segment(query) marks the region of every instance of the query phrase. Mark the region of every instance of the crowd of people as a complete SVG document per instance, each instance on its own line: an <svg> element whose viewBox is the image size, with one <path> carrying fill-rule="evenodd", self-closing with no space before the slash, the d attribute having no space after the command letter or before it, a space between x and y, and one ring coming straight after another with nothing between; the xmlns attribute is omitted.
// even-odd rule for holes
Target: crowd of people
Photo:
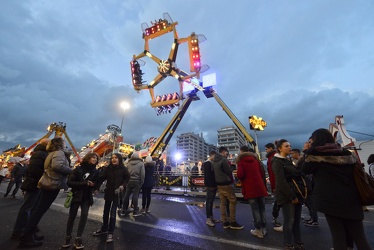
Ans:
<svg viewBox="0 0 374 250"><path fill-rule="evenodd" d="M326 129L315 130L302 149L303 156L299 149L292 149L291 145L285 138L265 145L267 161L267 170L271 188L271 192L275 198L272 209L273 223L273 230L283 233L283 248L301 250L306 248L302 240L300 226L303 220L305 226L318 227L318 212L323 213L327 221L332 237L332 245L335 250L353 249L355 245L358 249L366 250L371 249L365 235L363 224L364 210L361 204L353 175L353 170L358 158L335 142L331 133ZM205 185L207 189L206 206L207 225L212 227L220 220L214 219L212 211L214 196L219 192L221 219L224 228L243 229L236 221L235 212L236 198L232 190L232 173L227 160L228 151L225 147L221 147L218 152L210 152L208 160L203 164ZM266 184L264 166L253 151L246 146L242 146L236 160L237 176L241 182L243 198L250 204L254 228L249 231L254 236L261 239L267 235L267 225L265 209L265 197L269 195ZM369 173L373 178L374 166L374 153L368 157ZM301 218L303 204L308 208L310 218ZM283 226L280 222L279 216L282 211Z"/></svg>
<svg viewBox="0 0 374 250"><path fill-rule="evenodd" d="M272 224L275 231L283 233L283 249L305 249L300 228L302 220L306 226L318 227L318 212L323 213L329 226L332 237L332 245L334 249L351 249L355 246L361 250L371 249L365 235L363 224L364 213L353 178L353 169L358 160L353 154L336 143L328 129L318 129L312 133L302 150L292 149L290 143L285 138L265 145L267 165L263 164L256 153L246 145L240 147L240 153L233 164L228 160L229 150L225 147L221 147L217 151L210 151L208 160L202 164L206 192L206 224L212 228L221 221L224 229L240 230L245 227L237 222L236 215L237 198L234 190L233 165L236 165L237 176L241 183L243 197L250 205L254 225L249 234L261 239L266 238L268 225L265 209L265 199L271 192L275 197L272 209ZM90 209L94 201L93 196L98 193L100 187L105 181L103 217L102 225L92 236L106 235L106 243L113 243L117 210L123 215L132 213L135 217L150 212L151 198L151 191L155 184L154 175L157 165L150 155L143 160L136 151L125 161L120 153L113 153L108 165L99 170L97 168L100 158L96 153L88 153L77 167L71 169L65 142L62 138L57 137L53 139L43 138L36 147L26 168L27 159L23 158L16 164L11 173L11 179L4 197L7 197L15 186L11 196L15 197L19 187L24 192L24 199L18 213L11 238L20 241L19 246L28 248L41 246L45 236L39 235L38 224L56 198L61 189L71 188L72 198L66 225L65 238L61 247L68 248L73 244L76 249L84 249L82 237ZM213 205L217 192L220 200L220 219L213 216ZM74 242L72 244L74 223L80 207L81 212ZM374 171L374 153L368 159L370 176ZM310 218L301 218L302 205L308 208ZM271 190L267 190L266 169L268 174ZM141 209L138 204L140 190L142 192Z"/></svg>

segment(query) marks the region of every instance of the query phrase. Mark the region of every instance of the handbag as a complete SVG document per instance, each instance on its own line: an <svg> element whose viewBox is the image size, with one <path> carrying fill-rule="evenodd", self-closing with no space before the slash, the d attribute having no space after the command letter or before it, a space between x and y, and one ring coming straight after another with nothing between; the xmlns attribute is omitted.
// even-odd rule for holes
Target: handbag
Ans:
<svg viewBox="0 0 374 250"><path fill-rule="evenodd" d="M67 195L66 199L64 203L64 207L67 208L69 208L71 205L73 198L73 193L71 190Z"/></svg>
<svg viewBox="0 0 374 250"><path fill-rule="evenodd" d="M291 177L289 182L288 183L298 199L300 203L304 203L308 195L308 188L305 180L303 176L294 176L296 177Z"/></svg>
<svg viewBox="0 0 374 250"><path fill-rule="evenodd" d="M45 171L42 176L38 182L38 188L48 190L56 190L60 189L61 184L61 180L60 178L56 179L49 176L46 170Z"/></svg>
<svg viewBox="0 0 374 250"><path fill-rule="evenodd" d="M361 166L359 162L357 162L354 167L353 173L355 182L362 206L374 205L374 178L373 178L367 173L365 171Z"/></svg>

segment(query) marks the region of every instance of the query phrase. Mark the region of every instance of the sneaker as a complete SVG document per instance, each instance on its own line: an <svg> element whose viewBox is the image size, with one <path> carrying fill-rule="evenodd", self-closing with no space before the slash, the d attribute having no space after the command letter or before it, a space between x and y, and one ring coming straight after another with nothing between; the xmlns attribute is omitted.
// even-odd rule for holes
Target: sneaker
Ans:
<svg viewBox="0 0 374 250"><path fill-rule="evenodd" d="M275 229L273 230L279 232L283 232L283 226L278 226L280 227L276 227L272 228Z"/></svg>
<svg viewBox="0 0 374 250"><path fill-rule="evenodd" d="M230 226L230 229L240 230L244 228L245 227L241 225L236 222L231 222L229 228Z"/></svg>
<svg viewBox="0 0 374 250"><path fill-rule="evenodd" d="M254 236L258 238L261 238L261 240L264 236L261 230L257 229L254 229L250 230L250 233Z"/></svg>
<svg viewBox="0 0 374 250"><path fill-rule="evenodd" d="M276 218L273 218L273 226L275 227L279 227L283 225L279 223L278 223Z"/></svg>
<svg viewBox="0 0 374 250"><path fill-rule="evenodd" d="M93 233L93 236L98 236L103 234L107 234L109 232L105 231L104 231L101 229L98 230Z"/></svg>
<svg viewBox="0 0 374 250"><path fill-rule="evenodd" d="M148 209L147 207L146 212L146 213L150 213L151 212L149 207Z"/></svg>
<svg viewBox="0 0 374 250"><path fill-rule="evenodd" d="M4 194L4 197L7 197L8 194L6 194L8 193Z"/></svg>
<svg viewBox="0 0 374 250"><path fill-rule="evenodd" d="M70 244L71 238L71 236L66 236L65 240L62 246L62 248L70 248L71 246L71 242Z"/></svg>
<svg viewBox="0 0 374 250"><path fill-rule="evenodd" d="M211 218L212 222L217 223L221 222L219 221L221 220L215 219L213 217Z"/></svg>
<svg viewBox="0 0 374 250"><path fill-rule="evenodd" d="M213 219L209 218L206 220L206 224L211 227L214 227L215 225L215 223L211 220Z"/></svg>
<svg viewBox="0 0 374 250"><path fill-rule="evenodd" d="M134 217L137 217L142 215L143 214L138 211L134 211L133 214Z"/></svg>
<svg viewBox="0 0 374 250"><path fill-rule="evenodd" d="M223 224L223 228L225 228L226 229L230 227L230 223L228 222L224 222Z"/></svg>
<svg viewBox="0 0 374 250"><path fill-rule="evenodd" d="M110 243L114 241L113 236L113 234L108 234L106 242L109 243Z"/></svg>
<svg viewBox="0 0 374 250"><path fill-rule="evenodd" d="M19 240L23 237L24 233L18 232L20 233L12 233L11 238L11 239L15 240Z"/></svg>
<svg viewBox="0 0 374 250"><path fill-rule="evenodd" d="M302 221L305 223L310 223L314 220L311 218L306 220Z"/></svg>
<svg viewBox="0 0 374 250"><path fill-rule="evenodd" d="M320 224L316 221L311 221L304 224L306 226L314 227L318 227L319 225Z"/></svg>
<svg viewBox="0 0 374 250"><path fill-rule="evenodd" d="M263 228L261 229L263 236L266 236L267 234L267 229L265 228Z"/></svg>
<svg viewBox="0 0 374 250"><path fill-rule="evenodd" d="M146 212L146 211L143 207L140 211L140 213L145 214Z"/></svg>
<svg viewBox="0 0 374 250"><path fill-rule="evenodd" d="M82 243L82 238L80 237L76 237L74 245L75 247L75 249L83 249L84 247Z"/></svg>
<svg viewBox="0 0 374 250"><path fill-rule="evenodd" d="M295 243L294 245L294 249L297 250L305 250L305 247L303 243Z"/></svg>
<svg viewBox="0 0 374 250"><path fill-rule="evenodd" d="M16 198L16 196L15 195L11 195L11 198Z"/></svg>

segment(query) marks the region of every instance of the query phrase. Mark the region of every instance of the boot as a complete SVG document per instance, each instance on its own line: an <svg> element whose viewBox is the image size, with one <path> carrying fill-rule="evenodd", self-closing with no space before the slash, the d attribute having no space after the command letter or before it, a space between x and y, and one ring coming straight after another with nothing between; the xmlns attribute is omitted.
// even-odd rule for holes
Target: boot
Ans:
<svg viewBox="0 0 374 250"><path fill-rule="evenodd" d="M44 238L44 236L42 235L37 235L35 232L33 236L34 240L38 241L42 241Z"/></svg>
<svg viewBox="0 0 374 250"><path fill-rule="evenodd" d="M43 244L41 243L43 242L35 240L33 236L33 233L26 233L21 239L20 243L19 244L19 248L30 248L37 247Z"/></svg>

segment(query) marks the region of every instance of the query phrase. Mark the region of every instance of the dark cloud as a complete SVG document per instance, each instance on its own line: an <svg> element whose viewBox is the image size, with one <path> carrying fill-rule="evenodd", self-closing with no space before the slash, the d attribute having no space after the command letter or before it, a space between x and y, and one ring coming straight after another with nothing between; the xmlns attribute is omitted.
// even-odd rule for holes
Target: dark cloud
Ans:
<svg viewBox="0 0 374 250"><path fill-rule="evenodd" d="M120 125L123 116L123 123L125 142L134 143L142 142L152 136L159 136L175 113L158 116L150 106L150 95L145 91L136 94L131 85L129 60L144 50L144 41L141 36L141 24L160 18L166 10L178 23L178 35L185 38L192 32L205 35L208 40L201 44L202 58L212 69L206 73L216 72L217 76L217 93L247 129L249 115L262 116L268 123L268 127L257 134L260 147L279 138L286 138L296 147L301 147L313 130L322 127L328 128L336 115L344 115L349 130L373 135L373 118L367 115L374 103L372 46L374 18L371 11L374 7L372 1L363 1L359 4L339 1L317 1L302 3L288 2L267 4L258 2L244 1L234 5L229 2L223 2L218 5L211 1L199 2L199 9L190 3L171 2L166 6L155 1L113 1L98 3L86 1L20 2L14 1L0 4L0 152L17 144L29 146L46 133L47 126L53 122L66 122L69 137L78 149L105 132L107 126L113 124ZM200 100L192 103L175 134L186 132L202 133L207 142L216 144L217 140L217 130L233 123L213 98L208 99L200 92ZM150 41L151 52L163 59L169 55L172 38L172 34ZM156 95L178 91L178 83L171 77L155 87ZM145 57L144 78L149 83L157 73L155 63ZM177 60L178 67L188 70L187 44L181 44ZM129 101L131 108L123 113L119 105L124 100Z"/></svg>

